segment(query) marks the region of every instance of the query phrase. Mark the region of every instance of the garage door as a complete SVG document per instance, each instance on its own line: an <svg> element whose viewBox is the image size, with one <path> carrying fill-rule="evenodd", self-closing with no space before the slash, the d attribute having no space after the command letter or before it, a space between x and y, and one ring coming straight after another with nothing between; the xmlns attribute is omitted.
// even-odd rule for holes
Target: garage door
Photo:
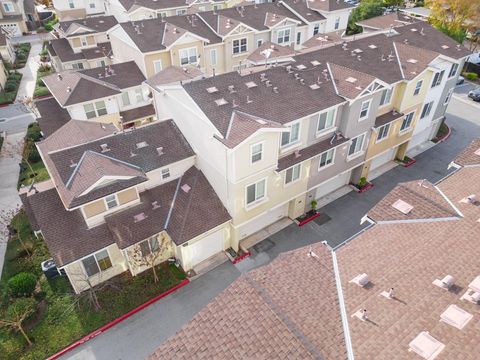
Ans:
<svg viewBox="0 0 480 360"><path fill-rule="evenodd" d="M386 151L380 155L379 155L373 159L370 167L370 171L371 171L387 163L393 159L397 150L397 146L393 149L389 149L391 150Z"/></svg>
<svg viewBox="0 0 480 360"><path fill-rule="evenodd" d="M224 240L224 229L222 229L209 235L203 239L194 243L188 247L192 261L192 266L194 266L206 259L224 250L223 248Z"/></svg>
<svg viewBox="0 0 480 360"><path fill-rule="evenodd" d="M242 239L258 231L287 216L288 216L288 203L274 209L269 210L264 214L242 226L239 229L239 234Z"/></svg>
<svg viewBox="0 0 480 360"><path fill-rule="evenodd" d="M316 191L316 195L315 197L317 200L340 188L349 183L351 172L349 171L347 172L339 175L329 180L318 187Z"/></svg>
<svg viewBox="0 0 480 360"><path fill-rule="evenodd" d="M17 23L6 23L0 25L1 28L14 36L14 37L23 35Z"/></svg>

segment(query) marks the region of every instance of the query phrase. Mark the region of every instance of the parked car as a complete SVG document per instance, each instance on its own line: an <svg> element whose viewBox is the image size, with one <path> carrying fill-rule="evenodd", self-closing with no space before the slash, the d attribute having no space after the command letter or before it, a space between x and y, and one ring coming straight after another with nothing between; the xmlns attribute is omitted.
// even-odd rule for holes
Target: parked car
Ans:
<svg viewBox="0 0 480 360"><path fill-rule="evenodd" d="M459 76L457 80L456 85L460 85L464 83L465 82L465 78L463 76Z"/></svg>
<svg viewBox="0 0 480 360"><path fill-rule="evenodd" d="M475 101L480 102L480 87L475 88L477 89L472 90L468 93L468 97Z"/></svg>

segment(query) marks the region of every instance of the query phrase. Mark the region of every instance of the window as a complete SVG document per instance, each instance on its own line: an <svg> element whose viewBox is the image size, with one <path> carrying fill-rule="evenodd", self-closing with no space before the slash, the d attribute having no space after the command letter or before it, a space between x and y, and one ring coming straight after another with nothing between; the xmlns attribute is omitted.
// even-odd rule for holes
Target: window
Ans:
<svg viewBox="0 0 480 360"><path fill-rule="evenodd" d="M296 123L290 126L290 130L291 131L282 133L281 144L282 148L288 145L290 145L298 141L299 139L300 123Z"/></svg>
<svg viewBox="0 0 480 360"><path fill-rule="evenodd" d="M210 52L211 65L216 65L217 63L217 50L215 49L211 49Z"/></svg>
<svg viewBox="0 0 480 360"><path fill-rule="evenodd" d="M162 64L161 60L155 60L157 61L153 61L154 68L154 72L155 74L161 71L162 71Z"/></svg>
<svg viewBox="0 0 480 360"><path fill-rule="evenodd" d="M74 63L73 65L72 63L72 68L75 70L80 70L84 69L84 67L83 63Z"/></svg>
<svg viewBox="0 0 480 360"><path fill-rule="evenodd" d="M313 30L313 35L314 35L318 34L320 29L320 25L319 24L315 24Z"/></svg>
<svg viewBox="0 0 480 360"><path fill-rule="evenodd" d="M251 146L251 162L252 164L261 160L263 156L263 145L262 143L258 143Z"/></svg>
<svg viewBox="0 0 480 360"><path fill-rule="evenodd" d="M282 29L277 32L277 43L280 44L289 43L290 41L290 29Z"/></svg>
<svg viewBox="0 0 480 360"><path fill-rule="evenodd" d="M454 77L457 73L457 69L458 71L459 65L455 63L453 63L449 73L449 78Z"/></svg>
<svg viewBox="0 0 480 360"><path fill-rule="evenodd" d="M386 124L378 129L377 140L375 141L379 142L387 137L389 132L390 126L390 124Z"/></svg>
<svg viewBox="0 0 480 360"><path fill-rule="evenodd" d="M258 202L264 199L266 195L266 179L262 179L256 183L250 185L246 187L246 202L247 206Z"/></svg>
<svg viewBox="0 0 480 360"><path fill-rule="evenodd" d="M96 3L90 3L89 6L92 10L93 9L96 7L95 4Z"/></svg>
<svg viewBox="0 0 480 360"><path fill-rule="evenodd" d="M258 39L257 42L257 48L261 46L263 44L263 40L262 39Z"/></svg>
<svg viewBox="0 0 480 360"><path fill-rule="evenodd" d="M87 119L90 119L96 117L96 113L93 104L85 104L84 107L84 109Z"/></svg>
<svg viewBox="0 0 480 360"><path fill-rule="evenodd" d="M176 15L185 15L187 12L187 10L185 9L177 9L176 11Z"/></svg>
<svg viewBox="0 0 480 360"><path fill-rule="evenodd" d="M159 249L159 244L157 236L156 235L152 237L144 241L143 241L139 244L142 257L145 257L153 253Z"/></svg>
<svg viewBox="0 0 480 360"><path fill-rule="evenodd" d="M122 97L121 95L122 101L124 106L129 106L131 104L129 94L128 92L126 92L122 93Z"/></svg>
<svg viewBox="0 0 480 360"><path fill-rule="evenodd" d="M450 100L454 89L453 88L449 90L445 99L444 104L445 105L447 105L448 104Z"/></svg>
<svg viewBox="0 0 480 360"><path fill-rule="evenodd" d="M113 194L106 197L105 196L105 201L107 205L107 208L110 209L117 207L118 205L117 199L115 194Z"/></svg>
<svg viewBox="0 0 480 360"><path fill-rule="evenodd" d="M336 17L335 20L335 24L334 28L336 31L339 27L340 23L340 17Z"/></svg>
<svg viewBox="0 0 480 360"><path fill-rule="evenodd" d="M301 164L297 164L291 167L286 170L285 179L285 184L288 184L293 182L299 179L300 178L301 170Z"/></svg>
<svg viewBox="0 0 480 360"><path fill-rule="evenodd" d="M319 170L331 164L333 164L334 155L335 153L335 149L331 149L327 151L320 154L319 161Z"/></svg>
<svg viewBox="0 0 480 360"><path fill-rule="evenodd" d="M165 179L170 177L170 175L169 168L165 168L167 169L162 169L161 172L162 179Z"/></svg>
<svg viewBox="0 0 480 360"><path fill-rule="evenodd" d="M7 2L3 3L3 5L5 12L14 12L14 7L12 3L10 2Z"/></svg>
<svg viewBox="0 0 480 360"><path fill-rule="evenodd" d="M183 49L179 50L180 63L183 65L192 64L197 62L197 52L196 48L191 48L189 49Z"/></svg>
<svg viewBox="0 0 480 360"><path fill-rule="evenodd" d="M360 111L360 115L359 119L362 120L368 117L369 109L371 101L372 100L369 100L362 102Z"/></svg>
<svg viewBox="0 0 480 360"><path fill-rule="evenodd" d="M163 18L167 16L167 13L165 12L161 12L157 13L157 19L158 17Z"/></svg>
<svg viewBox="0 0 480 360"><path fill-rule="evenodd" d="M107 114L106 106L104 101L97 101L99 102L95 102L95 107L97 112L97 116L102 116Z"/></svg>
<svg viewBox="0 0 480 360"><path fill-rule="evenodd" d="M421 90L421 88L423 84L423 80L419 80L416 84L413 94L415 96L419 94Z"/></svg>
<svg viewBox="0 0 480 360"><path fill-rule="evenodd" d="M75 7L74 2L73 0L69 0L68 4L69 2L69 7L72 9Z"/></svg>
<svg viewBox="0 0 480 360"><path fill-rule="evenodd" d="M144 101L144 97L143 92L141 88L137 88L139 89L135 89L135 95L137 104L138 103L140 103Z"/></svg>
<svg viewBox="0 0 480 360"><path fill-rule="evenodd" d="M432 83L431 88L435 87L441 84L445 71L446 70L443 70L440 72L435 73Z"/></svg>
<svg viewBox="0 0 480 360"><path fill-rule="evenodd" d="M348 153L348 156L351 156L356 154L362 151L364 139L365 139L365 134L361 134L363 135L357 136L358 137L352 139L350 145Z"/></svg>
<svg viewBox="0 0 480 360"><path fill-rule="evenodd" d="M103 60L101 60L97 62L97 67L105 67L106 65L105 61Z"/></svg>
<svg viewBox="0 0 480 360"><path fill-rule="evenodd" d="M90 277L100 272L112 267L112 265L107 249L99 251L95 254L82 259L82 263L88 277Z"/></svg>
<svg viewBox="0 0 480 360"><path fill-rule="evenodd" d="M297 32L296 39L296 44L299 45L301 44L301 32Z"/></svg>
<svg viewBox="0 0 480 360"><path fill-rule="evenodd" d="M413 120L414 112L410 112L412 113L408 113L403 120L400 130L400 132L402 132L408 130L411 126Z"/></svg>
<svg viewBox="0 0 480 360"><path fill-rule="evenodd" d="M247 51L247 40L246 38L242 38L242 39L233 40L233 54L238 54L243 53Z"/></svg>
<svg viewBox="0 0 480 360"><path fill-rule="evenodd" d="M317 132L321 132L322 131L333 127L334 126L335 114L335 109L332 109L325 112L323 112L319 115L317 128Z"/></svg>
<svg viewBox="0 0 480 360"><path fill-rule="evenodd" d="M87 46L88 44L86 37L81 37L80 39L82 47L83 46Z"/></svg>
<svg viewBox="0 0 480 360"><path fill-rule="evenodd" d="M382 106L390 103L392 95L393 90L388 88L382 91L381 101L380 102L380 106Z"/></svg>
<svg viewBox="0 0 480 360"><path fill-rule="evenodd" d="M433 101L430 102L425 104L424 104L420 118L421 119L425 118L425 117L429 116L430 113L433 106Z"/></svg>

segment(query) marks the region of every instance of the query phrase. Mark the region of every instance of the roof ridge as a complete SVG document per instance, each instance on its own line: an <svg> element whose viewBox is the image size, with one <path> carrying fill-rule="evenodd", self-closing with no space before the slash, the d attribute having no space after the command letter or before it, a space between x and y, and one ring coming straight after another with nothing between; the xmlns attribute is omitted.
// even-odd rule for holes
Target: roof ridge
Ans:
<svg viewBox="0 0 480 360"><path fill-rule="evenodd" d="M121 91L121 89L117 86L113 84L109 83L105 81L101 81L98 79L97 79L90 75L84 74L86 73L79 72L78 75L82 78L88 81L90 81L102 86L112 89L112 90Z"/></svg>

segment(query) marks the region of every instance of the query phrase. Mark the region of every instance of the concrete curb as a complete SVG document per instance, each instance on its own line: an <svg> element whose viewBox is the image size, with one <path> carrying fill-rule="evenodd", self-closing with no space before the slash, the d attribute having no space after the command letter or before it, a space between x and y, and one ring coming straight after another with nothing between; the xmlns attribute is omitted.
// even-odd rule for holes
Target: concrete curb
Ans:
<svg viewBox="0 0 480 360"><path fill-rule="evenodd" d="M92 339L114 326L123 321L142 310L150 305L172 293L182 287L188 284L191 280L186 279L181 282L175 286L159 295L151 299L143 304L99 328L56 353L47 358L47 360L52 360L57 359L61 356L74 349L84 343Z"/></svg>
<svg viewBox="0 0 480 360"><path fill-rule="evenodd" d="M445 123L445 124L448 128L449 129L447 134L443 137L437 141L437 143L441 143L447 140L450 136L452 132L452 128Z"/></svg>

